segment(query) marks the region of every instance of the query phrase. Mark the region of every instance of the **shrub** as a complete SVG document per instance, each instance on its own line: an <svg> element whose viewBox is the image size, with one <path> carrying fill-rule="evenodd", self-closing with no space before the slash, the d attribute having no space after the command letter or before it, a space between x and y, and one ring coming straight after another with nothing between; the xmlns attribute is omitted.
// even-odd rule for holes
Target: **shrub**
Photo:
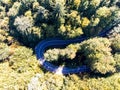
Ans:
<svg viewBox="0 0 120 90"><path fill-rule="evenodd" d="M37 73L43 73L39 66L39 63L36 58L35 55L31 54L33 53L32 50L22 46L17 46L15 49L15 47L11 49L14 51L12 55L10 56L9 61L4 62L0 63L0 84L1 82L0 87L0 89L4 90L5 89L12 90L16 89L20 90L18 89L25 90L23 89L27 90L27 85L30 81L31 78ZM1 48L0 51L1 53ZM1 55L0 57L1 59Z"/></svg>
<svg viewBox="0 0 120 90"><path fill-rule="evenodd" d="M108 35L110 38L114 37L118 34L120 34L120 24L119 24L113 28L108 34Z"/></svg>
<svg viewBox="0 0 120 90"><path fill-rule="evenodd" d="M62 90L88 90L88 87L86 87L86 82L82 81L78 75L73 74L71 75L70 75L64 78L64 84L62 88Z"/></svg>
<svg viewBox="0 0 120 90"><path fill-rule="evenodd" d="M81 89L82 90L86 90L97 89L102 90L107 89L112 90L116 89L114 90L119 90L120 85L119 78L120 80L119 74L120 73L116 74L115 74L111 76L107 77L96 77L98 78L94 77L88 78L84 77L82 80L78 75L72 74L74 75L70 75L66 77L65 77L64 81L64 85L62 89L63 90L69 90L67 89L72 90L74 89L77 90Z"/></svg>
<svg viewBox="0 0 120 90"><path fill-rule="evenodd" d="M2 42L6 40L6 37L0 34L0 42Z"/></svg>
<svg viewBox="0 0 120 90"><path fill-rule="evenodd" d="M120 39L120 34L116 35L115 37L111 38L111 43L112 41L111 47L113 48L114 52L120 52L120 41L119 37Z"/></svg>
<svg viewBox="0 0 120 90"><path fill-rule="evenodd" d="M65 49L50 49L46 51L44 55L46 59L46 60L51 61L58 61L58 59L64 60L67 59L73 60L76 56L77 51L79 48L79 44L74 44L76 45L73 44L68 45Z"/></svg>
<svg viewBox="0 0 120 90"><path fill-rule="evenodd" d="M120 78L118 75L120 74L115 74L109 77L103 78L98 77L97 79L95 78L90 78L87 80L87 84L86 85L89 89L87 90L91 89L89 90L93 89L104 90L119 90L120 86L119 80Z"/></svg>
<svg viewBox="0 0 120 90"><path fill-rule="evenodd" d="M10 51L9 47L5 44L0 42L0 61L2 61L6 59L10 56Z"/></svg>
<svg viewBox="0 0 120 90"><path fill-rule="evenodd" d="M88 90L97 89L102 90L107 89L112 90L116 89L114 90L119 90L120 86L119 80L120 78L119 76L120 74L115 74L109 77L104 78L102 77L94 78L96 77L92 78L87 78L81 79L81 77L77 75L73 74L73 75L64 76L60 75L54 75L49 73L43 74L38 74L38 73L33 77L32 78L29 84L28 85L28 90L35 89L35 90L39 90L40 88L44 90L48 90L52 89L55 90L53 89L58 90ZM59 80L61 81L58 81Z"/></svg>
<svg viewBox="0 0 120 90"><path fill-rule="evenodd" d="M10 57L9 66L14 70L19 73L25 73L26 71L30 71L31 73L31 71L35 73L35 72L39 72L40 71L38 61L37 62L35 55L34 57L33 53L31 49L24 48L26 47L18 46L20 47L14 48L14 52L12 56ZM36 67L36 71L35 69Z"/></svg>
<svg viewBox="0 0 120 90"><path fill-rule="evenodd" d="M0 29L8 30L9 28L9 18L7 17L2 18L4 19L0 19L0 23L1 21L0 25Z"/></svg>
<svg viewBox="0 0 120 90"><path fill-rule="evenodd" d="M0 42L2 42L6 41L8 34L5 30L0 29Z"/></svg>
<svg viewBox="0 0 120 90"><path fill-rule="evenodd" d="M8 45L14 44L12 43L15 42L15 39L11 36L10 35L8 32L8 31L1 29L0 30L0 43L4 43Z"/></svg>
<svg viewBox="0 0 120 90"><path fill-rule="evenodd" d="M66 55L65 55L67 59L70 59L71 60L75 58L76 56L76 54L78 50L80 47L80 45L78 44L71 44L67 46L65 50Z"/></svg>
<svg viewBox="0 0 120 90"><path fill-rule="evenodd" d="M44 55L45 59L48 61L54 61L58 60L59 56L59 49L50 49L46 51Z"/></svg>
<svg viewBox="0 0 120 90"><path fill-rule="evenodd" d="M116 67L119 71L120 69L120 53L115 53L114 58L116 62Z"/></svg>
<svg viewBox="0 0 120 90"><path fill-rule="evenodd" d="M51 90L49 89L56 90L60 90L63 85L64 76L60 75L58 75L54 74L54 75L49 73L45 73L47 74L37 76L32 78L30 83L28 85L28 90L33 90L31 89L39 90L41 88L43 90Z"/></svg>
<svg viewBox="0 0 120 90"><path fill-rule="evenodd" d="M3 19L6 15L5 11L5 7L1 6L0 7L0 19Z"/></svg>

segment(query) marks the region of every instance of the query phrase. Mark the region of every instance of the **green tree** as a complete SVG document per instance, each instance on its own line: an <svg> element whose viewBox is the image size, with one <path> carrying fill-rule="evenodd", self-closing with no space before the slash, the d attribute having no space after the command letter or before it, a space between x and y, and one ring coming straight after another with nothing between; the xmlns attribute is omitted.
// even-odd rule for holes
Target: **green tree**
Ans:
<svg viewBox="0 0 120 90"><path fill-rule="evenodd" d="M11 8L10 7L8 13L7 11L8 16L13 16L13 17L18 15L19 14L19 10L20 10L22 4L19 2L14 2L14 3Z"/></svg>
<svg viewBox="0 0 120 90"><path fill-rule="evenodd" d="M22 16L18 17L15 19L14 24L16 27L15 32L14 30L14 35L18 37L18 36L22 38L18 38L18 40L19 40L23 43L32 47L40 40L41 36L41 28L33 26L34 25L34 21L32 17L33 16ZM24 38L24 42L23 40Z"/></svg>
<svg viewBox="0 0 120 90"><path fill-rule="evenodd" d="M114 65L115 67L115 62L113 57L111 53L111 50L110 45L111 45L110 41L106 38L92 38L94 39L90 39L85 41L81 44L81 52L83 52L86 57L86 60L84 61L87 65L88 66L90 67L92 71L103 74L105 74L109 72L115 72L115 68Z"/></svg>

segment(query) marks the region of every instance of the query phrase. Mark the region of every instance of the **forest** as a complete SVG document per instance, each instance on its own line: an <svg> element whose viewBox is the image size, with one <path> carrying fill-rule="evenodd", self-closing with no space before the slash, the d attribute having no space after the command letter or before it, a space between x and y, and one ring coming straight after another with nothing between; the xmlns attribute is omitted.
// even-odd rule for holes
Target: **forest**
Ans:
<svg viewBox="0 0 120 90"><path fill-rule="evenodd" d="M0 90L120 90L120 0L0 0ZM40 64L38 59L36 56L35 48L41 41L45 40L49 40L60 39L64 41L70 40L74 40L83 36L87 38L81 42L76 43L72 43L60 48L50 47L45 50L44 57L46 61L56 66L66 67L70 68L74 68L85 65L85 66L89 67L90 71L88 72L71 73L66 75L62 74L57 74L53 73L46 69ZM100 36L106 32L104 36Z"/></svg>

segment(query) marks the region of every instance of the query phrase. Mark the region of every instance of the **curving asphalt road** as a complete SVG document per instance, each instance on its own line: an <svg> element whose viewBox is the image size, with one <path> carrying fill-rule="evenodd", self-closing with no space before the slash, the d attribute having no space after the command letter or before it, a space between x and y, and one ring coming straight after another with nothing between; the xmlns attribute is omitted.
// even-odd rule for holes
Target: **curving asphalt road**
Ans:
<svg viewBox="0 0 120 90"><path fill-rule="evenodd" d="M37 58L42 66L49 71L57 74L68 74L77 73L84 72L88 72L90 71L89 67L85 66L80 66L75 68L71 68L63 67L56 66L50 63L46 60L44 58L44 54L45 50L49 47L62 47L72 43L79 43L87 39L87 37L83 36L80 37L76 39L68 40L54 39L48 40L44 40L42 41L36 46L35 50ZM97 35L101 37L107 36L106 35L111 29L112 27L113 29L113 26L108 28L104 30L101 30L103 31L99 34Z"/></svg>

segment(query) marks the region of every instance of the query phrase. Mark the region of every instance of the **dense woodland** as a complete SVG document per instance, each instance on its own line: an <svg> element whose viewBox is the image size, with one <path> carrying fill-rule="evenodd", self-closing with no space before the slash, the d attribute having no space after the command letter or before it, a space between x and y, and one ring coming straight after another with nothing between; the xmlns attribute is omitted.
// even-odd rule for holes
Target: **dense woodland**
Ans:
<svg viewBox="0 0 120 90"><path fill-rule="evenodd" d="M120 0L0 0L0 90L119 90L120 88ZM83 35L88 39L80 43L76 43L68 45L64 48L51 48L47 50L44 54L45 58L51 63L55 65L61 66L65 66L71 68L76 68L74 67L85 65L89 67L91 71L89 72L66 75L57 75L46 70L41 66L36 58L35 52L34 50L36 45L41 41L46 39L55 38L60 38L64 40L74 39L79 37ZM98 37L98 34L103 31L109 28L110 30L105 37Z"/></svg>

